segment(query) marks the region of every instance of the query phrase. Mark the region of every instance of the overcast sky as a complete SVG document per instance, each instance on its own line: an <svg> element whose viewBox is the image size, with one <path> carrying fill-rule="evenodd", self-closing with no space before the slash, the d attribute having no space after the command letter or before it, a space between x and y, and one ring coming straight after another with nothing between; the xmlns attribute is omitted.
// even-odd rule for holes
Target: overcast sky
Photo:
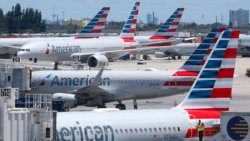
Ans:
<svg viewBox="0 0 250 141"><path fill-rule="evenodd" d="M138 19L146 22L146 13L154 13L156 17L158 17L160 22L166 20L173 12L176 8L181 7L185 8L183 16L181 21L190 22L194 21L197 23L214 23L217 17L218 22L222 22L228 25L229 17L229 10L237 10L240 8L247 10L250 10L250 0L141 0L139 15ZM58 15L59 20L63 18L68 19L72 18L74 19L91 18L104 6L110 6L111 8L109 15L107 20L122 21L126 20L136 0L0 0L0 7L5 13L18 3L21 5L22 9L29 8L37 9L42 12L43 19L52 19L53 13Z"/></svg>

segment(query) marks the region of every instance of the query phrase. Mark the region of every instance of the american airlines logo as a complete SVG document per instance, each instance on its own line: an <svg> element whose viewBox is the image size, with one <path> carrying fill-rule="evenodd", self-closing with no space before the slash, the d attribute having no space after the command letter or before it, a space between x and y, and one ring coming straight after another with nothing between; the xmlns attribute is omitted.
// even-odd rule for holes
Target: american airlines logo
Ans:
<svg viewBox="0 0 250 141"><path fill-rule="evenodd" d="M51 81L50 86L86 86L90 85L95 78L94 77L90 78L89 76L83 77L58 77L56 74ZM103 78L101 78L99 82L99 85L104 86L109 86L110 84L111 79L107 77Z"/></svg>
<svg viewBox="0 0 250 141"><path fill-rule="evenodd" d="M45 78L41 80L39 84L40 86L44 86L46 83L47 79L49 79L50 78L52 74L48 74Z"/></svg>
<svg viewBox="0 0 250 141"><path fill-rule="evenodd" d="M48 43L47 42L47 47L45 53L46 54L50 54L48 53L55 54L67 54L80 53L81 51L81 49L79 45L71 45L67 44L66 46L58 46L52 45Z"/></svg>

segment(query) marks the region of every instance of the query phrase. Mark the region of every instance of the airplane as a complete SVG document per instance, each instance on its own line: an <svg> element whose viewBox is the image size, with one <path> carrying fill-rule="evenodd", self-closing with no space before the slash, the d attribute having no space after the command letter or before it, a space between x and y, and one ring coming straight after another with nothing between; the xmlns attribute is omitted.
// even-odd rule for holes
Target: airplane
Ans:
<svg viewBox="0 0 250 141"><path fill-rule="evenodd" d="M21 46L27 43L34 41L42 41L57 40L61 41L62 40L70 40L82 38L95 38L99 37L105 25L105 22L110 9L110 7L103 7L88 24L74 37L41 37L21 38L0 38L0 52L1 52L0 56L4 58L9 58L17 54L18 50L20 50Z"/></svg>
<svg viewBox="0 0 250 141"><path fill-rule="evenodd" d="M126 106L122 104L122 100L135 99L142 99L160 97L183 93L188 91L206 59L210 49L214 44L218 36L223 31L223 27L219 29L212 29L202 43L197 49L178 70L174 71L110 71L102 69L99 71L59 70L55 71L36 71L32 72L31 83L31 93L50 93L55 94L63 100L66 101L78 101L78 104L89 106L106 107L104 103L118 101L117 108L125 110Z"/></svg>
<svg viewBox="0 0 250 141"><path fill-rule="evenodd" d="M56 138L58 140L66 140L70 141L81 140L128 141L150 141L155 140L178 141L194 141L198 140L197 125L199 119L204 123L205 127L204 137L208 139L219 133L220 117L221 112L229 110L232 91L233 78L235 66L239 34L239 30L225 30L219 38L208 57L209 59L205 63L188 93L182 102L175 107L168 109L152 109L130 110L124 110L126 111L112 109L108 110L104 110L100 109L92 111L80 112L61 112L57 113Z"/></svg>
<svg viewBox="0 0 250 141"><path fill-rule="evenodd" d="M51 61L55 62L55 68L57 68L58 62L61 61L80 60L82 63L87 61L90 67L98 67L104 65L108 65L108 59L112 60L114 58L118 58L124 55L124 49L129 46L135 44L135 41L130 37L135 35L135 29L138 13L140 2L136 2L130 14L126 23L125 24L121 34L121 38L105 37L107 38L95 38L80 40L70 40L60 41L56 40L46 41L36 41L28 43L22 46L22 48L18 51L17 56L19 56L23 59L33 61L35 62L40 61Z"/></svg>
<svg viewBox="0 0 250 141"><path fill-rule="evenodd" d="M24 45L18 54L22 59L34 61L34 62L41 61L52 61L58 63L59 61L63 61L78 60L83 63L87 63L89 67L98 67L107 66L109 61L115 60L131 52L136 52L144 50L152 50L157 48L142 47L144 46L155 45L159 48L159 43L164 44L164 42L169 42L170 40L165 41L174 33L171 31L175 31L177 22L175 22L175 18L179 19L182 12L179 13L178 11L183 11L183 8L178 8L174 14L174 18L170 17L170 19L152 37L153 41L142 43L140 43L134 40L135 29L138 13L139 2L136 3L130 15L126 24L125 24L121 34L121 37L117 38L113 37L100 38L96 39L89 39L73 41L68 40L64 42L60 41L50 41L46 42L42 41L33 42ZM164 28L166 34L162 33ZM157 40L160 38L161 36L161 40ZM171 23L174 25L172 27ZM170 30L171 34L168 32Z"/></svg>

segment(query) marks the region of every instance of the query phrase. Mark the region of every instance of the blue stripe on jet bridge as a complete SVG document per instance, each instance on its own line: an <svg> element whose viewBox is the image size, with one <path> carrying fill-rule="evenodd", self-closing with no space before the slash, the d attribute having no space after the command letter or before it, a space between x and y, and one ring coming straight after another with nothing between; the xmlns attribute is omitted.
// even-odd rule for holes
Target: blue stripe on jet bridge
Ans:
<svg viewBox="0 0 250 141"><path fill-rule="evenodd" d="M215 83L215 80L198 80L195 85L194 88L198 88L196 89L201 88L213 88Z"/></svg>
<svg viewBox="0 0 250 141"><path fill-rule="evenodd" d="M229 30L225 30L222 36L222 38L230 38L231 36L231 32L233 32Z"/></svg>
<svg viewBox="0 0 250 141"><path fill-rule="evenodd" d="M219 70L205 70L201 73L200 78L217 78L217 75Z"/></svg>
<svg viewBox="0 0 250 141"><path fill-rule="evenodd" d="M187 65L201 65L201 61L202 63L201 59L200 61L197 61L189 60L185 62L184 65L184 66Z"/></svg>
<svg viewBox="0 0 250 141"><path fill-rule="evenodd" d="M205 39L201 42L204 43L212 43L213 41L213 39Z"/></svg>
<svg viewBox="0 0 250 141"><path fill-rule="evenodd" d="M215 50L211 56L211 58L224 58L225 50Z"/></svg>
<svg viewBox="0 0 250 141"><path fill-rule="evenodd" d="M216 35L216 33L210 33L205 37L208 38L214 38Z"/></svg>
<svg viewBox="0 0 250 141"><path fill-rule="evenodd" d="M199 54L203 54L203 55L207 53L207 50L198 50L196 49L193 54L194 55Z"/></svg>
<svg viewBox="0 0 250 141"><path fill-rule="evenodd" d="M198 49L208 49L210 46L210 44L205 44L201 43L198 47Z"/></svg>
<svg viewBox="0 0 250 141"><path fill-rule="evenodd" d="M208 62L205 67L206 68L220 68L221 64L222 64L222 60L208 60Z"/></svg>
<svg viewBox="0 0 250 141"><path fill-rule="evenodd" d="M190 56L188 60L203 60L204 56L205 55L197 55L199 54Z"/></svg>
<svg viewBox="0 0 250 141"><path fill-rule="evenodd" d="M192 90L188 98L190 99L201 98L210 98L211 92L211 90Z"/></svg>
<svg viewBox="0 0 250 141"><path fill-rule="evenodd" d="M215 47L218 48L227 48L228 44L229 41L227 40L220 40L217 46Z"/></svg>

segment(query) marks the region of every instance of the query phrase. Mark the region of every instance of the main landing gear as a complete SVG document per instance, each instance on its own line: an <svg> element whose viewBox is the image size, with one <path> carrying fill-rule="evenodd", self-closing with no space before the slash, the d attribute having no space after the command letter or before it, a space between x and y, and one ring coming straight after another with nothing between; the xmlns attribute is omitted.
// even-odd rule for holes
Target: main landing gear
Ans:
<svg viewBox="0 0 250 141"><path fill-rule="evenodd" d="M126 110L126 106L123 104L119 102L120 103L116 105L116 109L117 108L121 110Z"/></svg>

